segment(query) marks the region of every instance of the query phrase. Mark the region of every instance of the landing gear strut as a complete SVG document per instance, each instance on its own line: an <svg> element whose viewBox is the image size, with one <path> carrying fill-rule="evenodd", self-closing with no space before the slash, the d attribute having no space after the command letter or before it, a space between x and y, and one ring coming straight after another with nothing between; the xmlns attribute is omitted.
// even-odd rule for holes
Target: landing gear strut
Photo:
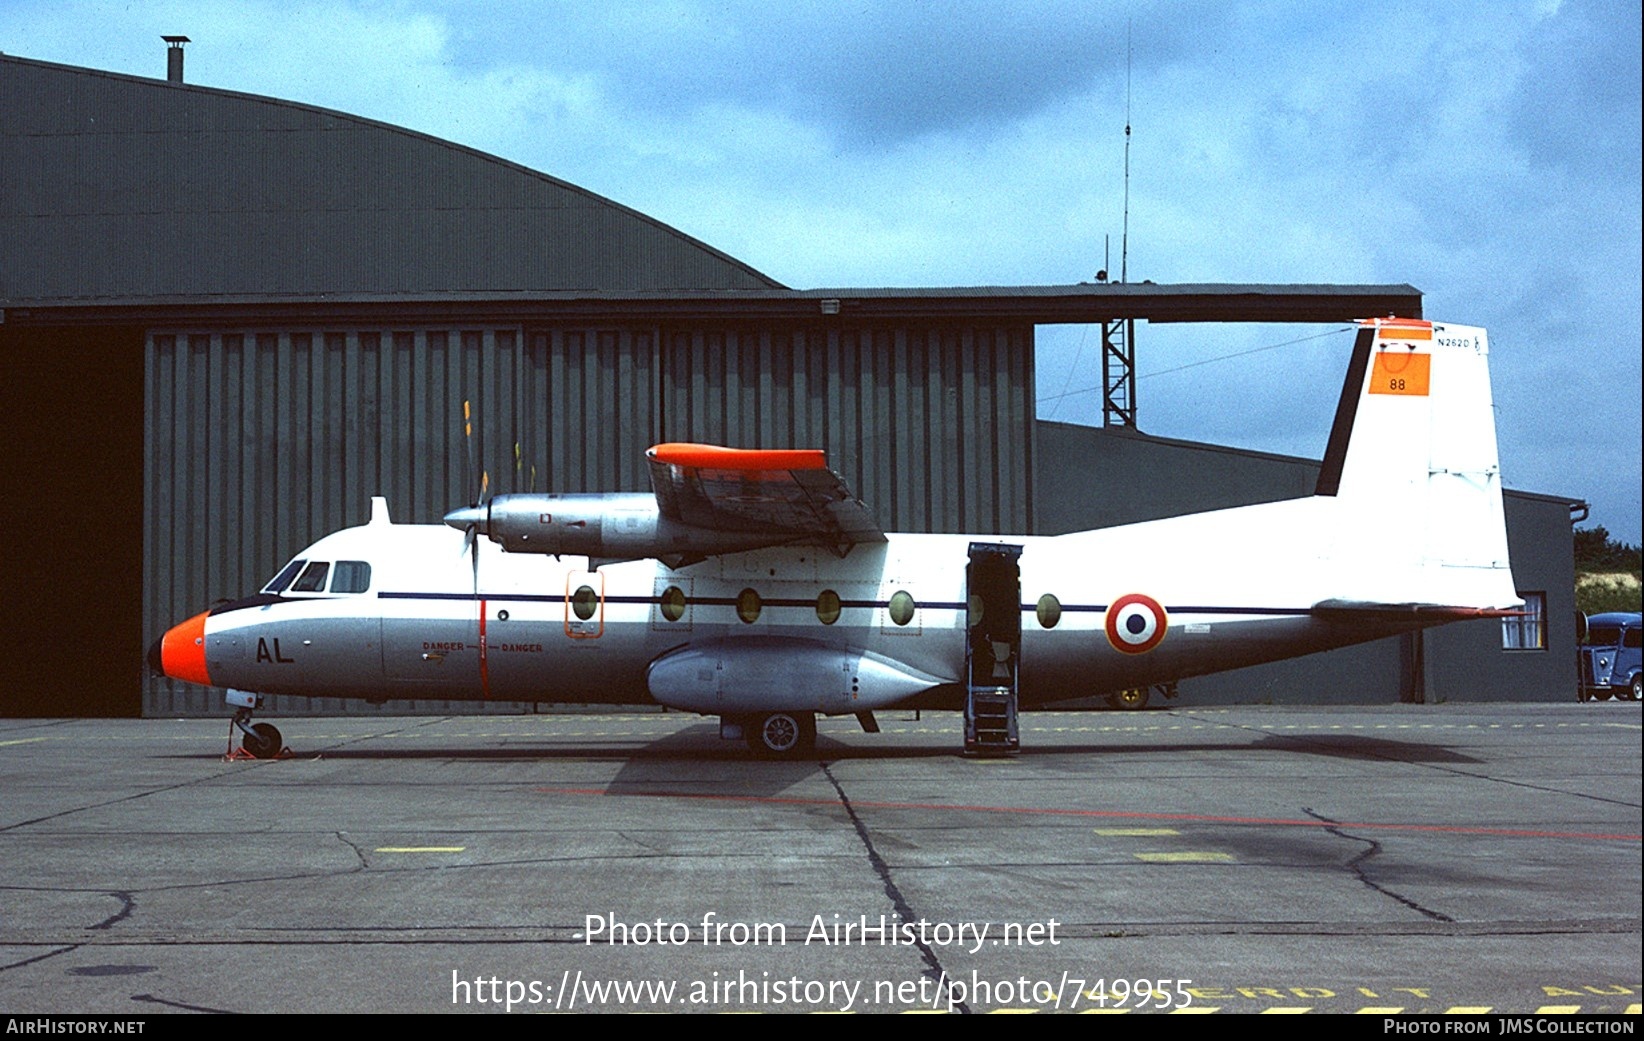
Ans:
<svg viewBox="0 0 1644 1041"><path fill-rule="evenodd" d="M244 758L261 759L272 759L291 754L284 746L282 735L276 727L268 723L251 723L253 709L261 706L261 697L238 691L230 691L228 697L230 703L237 706L231 722L230 735L230 749L224 756L228 759ZM239 730L242 736L240 750L232 749L232 736L235 729Z"/></svg>

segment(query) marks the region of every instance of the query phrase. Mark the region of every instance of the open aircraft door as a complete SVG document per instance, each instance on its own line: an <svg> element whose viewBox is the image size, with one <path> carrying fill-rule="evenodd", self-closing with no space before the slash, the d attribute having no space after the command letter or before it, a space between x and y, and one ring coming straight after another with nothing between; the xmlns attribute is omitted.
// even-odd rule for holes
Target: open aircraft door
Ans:
<svg viewBox="0 0 1644 1041"><path fill-rule="evenodd" d="M1019 750L1017 707L1021 638L1020 573L1018 560L1023 548L1018 544L970 543L967 571L965 751L982 754L1006 754Z"/></svg>

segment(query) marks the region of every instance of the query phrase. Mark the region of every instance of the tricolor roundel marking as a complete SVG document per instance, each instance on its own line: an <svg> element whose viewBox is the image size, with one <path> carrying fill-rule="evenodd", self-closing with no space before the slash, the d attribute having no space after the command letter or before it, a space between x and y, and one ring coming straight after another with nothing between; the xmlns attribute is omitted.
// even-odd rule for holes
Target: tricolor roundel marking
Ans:
<svg viewBox="0 0 1644 1041"><path fill-rule="evenodd" d="M1109 607L1106 613L1105 627L1107 638L1115 649L1128 654L1140 654L1154 649L1164 638L1168 625L1166 612L1159 602L1144 594L1134 593L1117 598Z"/></svg>

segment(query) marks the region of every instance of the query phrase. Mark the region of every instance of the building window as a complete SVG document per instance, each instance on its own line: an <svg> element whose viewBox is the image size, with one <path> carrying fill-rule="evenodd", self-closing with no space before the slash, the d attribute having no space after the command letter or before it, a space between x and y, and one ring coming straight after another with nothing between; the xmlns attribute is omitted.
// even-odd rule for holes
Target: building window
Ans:
<svg viewBox="0 0 1644 1041"><path fill-rule="evenodd" d="M1504 618L1502 636L1504 650L1544 650L1546 646L1545 592L1519 592L1524 601L1521 615Z"/></svg>

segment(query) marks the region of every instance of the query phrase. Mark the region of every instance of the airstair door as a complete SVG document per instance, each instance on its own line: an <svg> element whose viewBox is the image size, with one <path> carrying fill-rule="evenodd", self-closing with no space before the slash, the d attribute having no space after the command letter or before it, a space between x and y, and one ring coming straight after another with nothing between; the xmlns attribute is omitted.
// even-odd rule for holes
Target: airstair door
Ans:
<svg viewBox="0 0 1644 1041"><path fill-rule="evenodd" d="M966 674L965 751L980 754L1005 754L1019 750L1017 704L1021 625L1019 558L1022 546L996 543L970 543L967 571Z"/></svg>

